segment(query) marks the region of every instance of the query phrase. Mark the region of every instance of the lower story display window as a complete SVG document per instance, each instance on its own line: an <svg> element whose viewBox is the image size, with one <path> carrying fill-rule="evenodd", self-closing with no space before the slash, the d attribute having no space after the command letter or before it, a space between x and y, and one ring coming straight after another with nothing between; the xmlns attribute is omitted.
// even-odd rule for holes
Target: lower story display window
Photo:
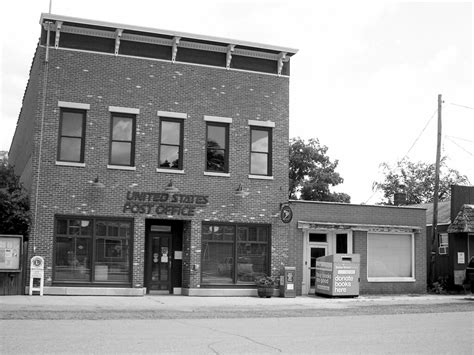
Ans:
<svg viewBox="0 0 474 355"><path fill-rule="evenodd" d="M131 267L131 248L132 222L127 220L90 219L59 217L56 220L55 238L54 275L54 281L59 282L104 283L130 283Z"/></svg>
<svg viewBox="0 0 474 355"><path fill-rule="evenodd" d="M268 274L270 267L270 227L267 225L245 225L223 224L212 224L204 223L202 227L202 276L201 283L204 285L220 285L253 284L256 277Z"/></svg>
<svg viewBox="0 0 474 355"><path fill-rule="evenodd" d="M367 276L369 282L393 282L414 281L414 235L410 233L368 233L367 238Z"/></svg>

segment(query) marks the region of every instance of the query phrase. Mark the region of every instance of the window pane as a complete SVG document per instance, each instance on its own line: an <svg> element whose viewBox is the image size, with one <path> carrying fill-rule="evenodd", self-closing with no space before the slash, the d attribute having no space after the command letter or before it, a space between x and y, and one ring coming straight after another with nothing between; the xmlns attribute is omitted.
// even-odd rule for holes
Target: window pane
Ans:
<svg viewBox="0 0 474 355"><path fill-rule="evenodd" d="M178 168L179 166L179 147L177 146L169 146L163 145L161 146L160 155L160 167L171 168Z"/></svg>
<svg viewBox="0 0 474 355"><path fill-rule="evenodd" d="M82 137L83 119L83 114L78 112L72 112L62 111L62 129L61 136Z"/></svg>
<svg viewBox="0 0 474 355"><path fill-rule="evenodd" d="M223 149L227 148L226 147L226 127L222 126L218 126L208 125L207 144L208 148Z"/></svg>
<svg viewBox="0 0 474 355"><path fill-rule="evenodd" d="M255 278L264 275L267 269L267 259L268 253L266 244L258 243L252 243L249 242L245 243L238 243L237 252L237 281L244 283L254 282Z"/></svg>
<svg viewBox="0 0 474 355"><path fill-rule="evenodd" d="M309 236L309 242L327 242L327 236L326 234L316 233L310 233Z"/></svg>
<svg viewBox="0 0 474 355"><path fill-rule="evenodd" d="M265 153L251 153L251 169L250 173L252 174L261 175L267 175L268 173L268 155Z"/></svg>
<svg viewBox="0 0 474 355"><path fill-rule="evenodd" d="M95 282L128 282L130 273L129 260L129 244L127 239L116 239L98 238L96 241L96 254L94 278Z"/></svg>
<svg viewBox="0 0 474 355"><path fill-rule="evenodd" d="M128 117L113 117L113 131L112 138L113 140L132 141L133 125L133 119Z"/></svg>
<svg viewBox="0 0 474 355"><path fill-rule="evenodd" d="M161 128L161 144L180 145L180 123L178 122L162 121Z"/></svg>
<svg viewBox="0 0 474 355"><path fill-rule="evenodd" d="M63 161L80 162L81 160L81 138L74 138L62 137L61 140L60 145L59 160Z"/></svg>
<svg viewBox="0 0 474 355"><path fill-rule="evenodd" d="M91 251L90 238L62 237L56 237L56 244L55 267L55 280L87 281L90 281L90 259Z"/></svg>
<svg viewBox="0 0 474 355"><path fill-rule="evenodd" d="M202 268L202 284L233 284L233 243L211 242L203 241Z"/></svg>
<svg viewBox="0 0 474 355"><path fill-rule="evenodd" d="M412 277L412 236L408 234L368 234L368 277Z"/></svg>
<svg viewBox="0 0 474 355"><path fill-rule="evenodd" d="M336 237L336 253L347 253L347 241L348 235L346 234L337 234Z"/></svg>
<svg viewBox="0 0 474 355"><path fill-rule="evenodd" d="M111 159L110 163L112 164L123 165L131 165L131 143L119 142L112 142L111 151Z"/></svg>
<svg viewBox="0 0 474 355"><path fill-rule="evenodd" d="M67 220L58 220L57 223L57 229L56 233L59 234L66 235L67 233Z"/></svg>
<svg viewBox="0 0 474 355"><path fill-rule="evenodd" d="M252 137L251 150L254 152L263 152L268 153L268 146L269 146L268 142L269 132L267 131L257 130L253 129L251 132Z"/></svg>
<svg viewBox="0 0 474 355"><path fill-rule="evenodd" d="M224 151L220 150L218 150L208 149L207 154L207 170L209 170L221 172L225 172L226 171L225 164L225 158Z"/></svg>

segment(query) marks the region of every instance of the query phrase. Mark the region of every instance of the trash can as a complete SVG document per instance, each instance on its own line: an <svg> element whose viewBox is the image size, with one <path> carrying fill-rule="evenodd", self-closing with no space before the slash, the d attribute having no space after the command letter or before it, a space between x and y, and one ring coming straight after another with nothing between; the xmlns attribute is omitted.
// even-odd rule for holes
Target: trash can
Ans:
<svg viewBox="0 0 474 355"><path fill-rule="evenodd" d="M360 270L360 254L335 254L317 258L316 263L316 278L315 293L318 294L330 296L359 296Z"/></svg>
<svg viewBox="0 0 474 355"><path fill-rule="evenodd" d="M284 267L283 271L283 275L280 278L280 297L288 298L292 298L296 297L295 282L295 278L296 268L294 267Z"/></svg>

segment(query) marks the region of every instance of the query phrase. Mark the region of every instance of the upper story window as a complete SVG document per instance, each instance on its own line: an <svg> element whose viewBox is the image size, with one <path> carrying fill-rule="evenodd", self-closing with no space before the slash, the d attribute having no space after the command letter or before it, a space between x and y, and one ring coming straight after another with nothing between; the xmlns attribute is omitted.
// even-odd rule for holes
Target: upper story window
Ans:
<svg viewBox="0 0 474 355"><path fill-rule="evenodd" d="M183 170L183 120L168 118L161 118L160 123L160 135L159 158L159 168L172 169Z"/></svg>
<svg viewBox="0 0 474 355"><path fill-rule="evenodd" d="M206 139L207 143L206 171L222 173L229 173L228 153L229 147L228 148L229 141L228 137L229 133L229 124L225 123L212 122L208 122L206 127L207 131Z"/></svg>
<svg viewBox="0 0 474 355"><path fill-rule="evenodd" d="M250 174L255 175L259 175L272 176L272 149L271 151L272 143L272 132L271 128L263 127L251 126L250 133L251 137L250 156Z"/></svg>
<svg viewBox="0 0 474 355"><path fill-rule="evenodd" d="M123 166L135 166L135 136L136 116L132 114L120 113L113 112L111 118L111 128L110 147L109 164Z"/></svg>
<svg viewBox="0 0 474 355"><path fill-rule="evenodd" d="M59 135L57 160L65 162L84 163L85 130L86 116L86 110L68 108L62 107L60 111L60 122Z"/></svg>

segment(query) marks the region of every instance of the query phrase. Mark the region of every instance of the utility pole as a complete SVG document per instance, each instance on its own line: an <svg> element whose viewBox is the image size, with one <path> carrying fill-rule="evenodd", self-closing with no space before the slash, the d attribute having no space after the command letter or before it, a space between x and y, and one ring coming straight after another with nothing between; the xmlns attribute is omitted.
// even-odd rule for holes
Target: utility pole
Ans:
<svg viewBox="0 0 474 355"><path fill-rule="evenodd" d="M431 285L434 281L436 260L437 250L436 240L437 242L438 207L439 183L440 161L441 149L442 115L442 96L440 93L438 96L438 119L437 142L436 160L435 171L435 181L433 201L433 215L432 232L431 255L430 279Z"/></svg>

